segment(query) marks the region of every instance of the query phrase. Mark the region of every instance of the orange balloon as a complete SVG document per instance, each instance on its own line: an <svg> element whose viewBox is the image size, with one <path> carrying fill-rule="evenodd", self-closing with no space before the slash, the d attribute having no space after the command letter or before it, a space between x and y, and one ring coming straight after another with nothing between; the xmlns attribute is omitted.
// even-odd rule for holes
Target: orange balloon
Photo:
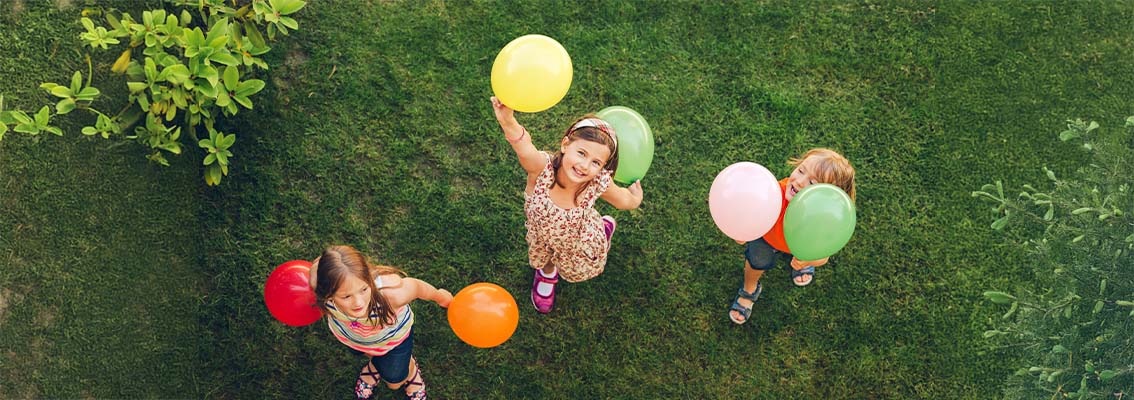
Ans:
<svg viewBox="0 0 1134 400"><path fill-rule="evenodd" d="M498 346L510 338L517 328L519 315L517 303L510 293L500 286L490 283L475 283L464 288L455 295L448 308L447 317L451 327L458 338L474 347L485 348Z"/></svg>

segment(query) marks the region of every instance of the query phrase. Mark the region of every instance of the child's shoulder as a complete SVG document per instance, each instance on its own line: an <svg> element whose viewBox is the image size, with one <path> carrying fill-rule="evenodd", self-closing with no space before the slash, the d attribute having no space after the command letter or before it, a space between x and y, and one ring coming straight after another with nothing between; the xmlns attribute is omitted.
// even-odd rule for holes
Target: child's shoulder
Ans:
<svg viewBox="0 0 1134 400"><path fill-rule="evenodd" d="M376 286L380 288L400 288L403 284L404 280L409 278L404 278L398 274L394 273L390 273L388 274L382 274L378 275L375 279Z"/></svg>

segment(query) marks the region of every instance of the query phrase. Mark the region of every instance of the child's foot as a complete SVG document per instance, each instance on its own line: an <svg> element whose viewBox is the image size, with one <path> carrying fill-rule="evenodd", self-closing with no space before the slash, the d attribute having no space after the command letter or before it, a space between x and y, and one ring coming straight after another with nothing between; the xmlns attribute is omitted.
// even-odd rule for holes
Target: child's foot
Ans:
<svg viewBox="0 0 1134 400"><path fill-rule="evenodd" d="M373 394L374 389L379 383L381 379L377 371L373 366L371 362L368 362L360 372L356 385L355 391L357 399L369 399Z"/></svg>
<svg viewBox="0 0 1134 400"><path fill-rule="evenodd" d="M602 220L604 224L604 229L606 237L609 241L611 239L614 232L617 224L614 218L610 216L602 216Z"/></svg>
<svg viewBox="0 0 1134 400"><path fill-rule="evenodd" d="M541 269L534 270L534 277L532 286L531 297L532 302L538 312L545 314L550 312L554 303L555 290L555 286L559 280L557 270L552 276L546 276Z"/></svg>
<svg viewBox="0 0 1134 400"><path fill-rule="evenodd" d="M404 389L406 395L409 400L426 400L425 384L421 372L420 364L417 363L415 358L411 358L415 371L411 378L407 379Z"/></svg>
<svg viewBox="0 0 1134 400"><path fill-rule="evenodd" d="M752 306L758 299L762 291L762 286L758 281L756 287L752 292L746 292L743 286L739 287L737 297L730 307L729 319L736 324L744 324L748 319L752 311Z"/></svg>
<svg viewBox="0 0 1134 400"><path fill-rule="evenodd" d="M791 274L794 285L800 287L809 285L813 281L815 272L815 267L809 266L799 269L791 268Z"/></svg>

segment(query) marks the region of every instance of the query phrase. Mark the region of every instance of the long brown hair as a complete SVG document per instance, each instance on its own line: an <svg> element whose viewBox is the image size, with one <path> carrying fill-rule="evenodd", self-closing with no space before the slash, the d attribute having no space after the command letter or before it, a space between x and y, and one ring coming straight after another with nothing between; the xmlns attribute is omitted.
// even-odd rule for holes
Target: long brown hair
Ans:
<svg viewBox="0 0 1134 400"><path fill-rule="evenodd" d="M815 148L808 151L798 158L791 158L787 164L797 168L806 158L814 156L819 160L809 172L818 182L832 184L844 190L853 201L855 200L855 169L847 159L840 154L832 150L824 148Z"/></svg>
<svg viewBox="0 0 1134 400"><path fill-rule="evenodd" d="M318 306L324 314L329 312L326 304L337 291L348 276L353 276L364 281L370 287L371 297L367 307L368 321L376 322L371 316L377 315L377 320L386 325L393 324L396 319L395 311L385 297L380 294L374 283L374 277L386 274L397 274L405 278L405 273L399 269L394 267L373 264L364 256L352 247L343 245L335 245L325 249L321 256L313 262L313 269L316 269L317 280L315 290Z"/></svg>
<svg viewBox="0 0 1134 400"><path fill-rule="evenodd" d="M611 155L602 169L612 171L617 169L618 161L618 157L615 139L611 137L608 133L596 127L587 126L574 129L577 124L585 119L592 118L598 119L598 117L592 114L587 114L577 119L570 124L563 137L568 139L568 144L578 140L586 140L606 146L610 151ZM558 173L561 163L563 155L563 150L561 146L555 154L551 161L553 169L553 177L555 186L566 187L559 182ZM580 185L573 197L573 202L580 195L587 185Z"/></svg>

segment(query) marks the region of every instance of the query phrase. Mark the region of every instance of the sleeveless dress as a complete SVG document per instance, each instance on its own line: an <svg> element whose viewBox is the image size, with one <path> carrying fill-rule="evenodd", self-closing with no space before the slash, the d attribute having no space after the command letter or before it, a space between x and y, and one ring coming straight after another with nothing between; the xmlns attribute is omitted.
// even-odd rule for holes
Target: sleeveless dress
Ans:
<svg viewBox="0 0 1134 400"><path fill-rule="evenodd" d="M556 266L560 275L569 282L578 282L590 279L603 272L607 259L610 243L605 234L601 217L593 207L594 203L607 189L611 181L611 171L603 170L587 186L576 199L578 206L570 209L562 209L551 200L550 193L555 177L549 154L544 153L548 160L546 166L537 178L533 192L525 195L524 211L527 217L525 225L527 229L526 239L529 245L529 263L534 268L542 268L549 262Z"/></svg>

